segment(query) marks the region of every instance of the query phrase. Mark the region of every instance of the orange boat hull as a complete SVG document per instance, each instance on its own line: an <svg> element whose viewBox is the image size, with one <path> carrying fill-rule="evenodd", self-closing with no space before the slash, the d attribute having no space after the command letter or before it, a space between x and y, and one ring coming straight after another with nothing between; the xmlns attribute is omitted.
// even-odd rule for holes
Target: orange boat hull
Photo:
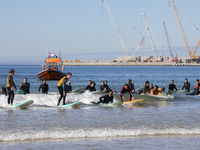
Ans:
<svg viewBox="0 0 200 150"><path fill-rule="evenodd" d="M43 71L42 71L38 73L37 77L43 80L59 80L65 76L66 76L66 73L56 70L52 69L48 69Z"/></svg>

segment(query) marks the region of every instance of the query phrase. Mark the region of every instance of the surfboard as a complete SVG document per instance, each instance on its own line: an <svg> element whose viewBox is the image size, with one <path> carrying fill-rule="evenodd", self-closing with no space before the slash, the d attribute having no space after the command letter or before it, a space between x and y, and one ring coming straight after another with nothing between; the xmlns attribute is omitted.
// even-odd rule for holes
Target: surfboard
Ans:
<svg viewBox="0 0 200 150"><path fill-rule="evenodd" d="M11 106L14 108L18 108L23 109L27 107L25 106L28 106L32 104L33 104L34 101L33 100L29 100L22 103Z"/></svg>
<svg viewBox="0 0 200 150"><path fill-rule="evenodd" d="M24 94L24 91L22 90L18 90L18 94Z"/></svg>
<svg viewBox="0 0 200 150"><path fill-rule="evenodd" d="M82 104L82 102L76 102L68 104L60 106L64 108L70 107L73 108L77 108L78 106Z"/></svg>
<svg viewBox="0 0 200 150"><path fill-rule="evenodd" d="M113 106L122 105L124 103L121 101L116 101L116 102L105 104L103 105L109 106Z"/></svg>
<svg viewBox="0 0 200 150"><path fill-rule="evenodd" d="M58 95L58 93L50 92L47 93L50 95Z"/></svg>
<svg viewBox="0 0 200 150"><path fill-rule="evenodd" d="M99 91L93 91L92 94L103 94ZM102 93L105 94L107 93Z"/></svg>
<svg viewBox="0 0 200 150"><path fill-rule="evenodd" d="M145 99L136 99L138 100L128 101L127 101L122 104L129 105L136 105L137 104L142 105L147 103L147 100Z"/></svg>
<svg viewBox="0 0 200 150"><path fill-rule="evenodd" d="M74 90L70 93L80 93L82 90L82 88L78 88Z"/></svg>

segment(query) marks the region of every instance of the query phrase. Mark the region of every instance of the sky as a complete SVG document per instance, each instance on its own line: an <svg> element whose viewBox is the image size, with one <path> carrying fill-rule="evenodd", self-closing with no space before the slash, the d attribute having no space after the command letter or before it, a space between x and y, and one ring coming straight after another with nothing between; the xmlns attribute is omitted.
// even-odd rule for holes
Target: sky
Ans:
<svg viewBox="0 0 200 150"><path fill-rule="evenodd" d="M73 1L69 0L8 0L10 1L0 0L0 16L1 20L0 27L0 64L42 64L47 56L48 52L52 52L56 53L60 50L63 60L72 60L76 59L85 60L112 60L120 56L127 56L119 39L104 3L100 0L84 0L80 1L76 0ZM169 36L171 40L174 54L174 56L176 52L178 56L184 57L188 55L171 3L169 0L107 0L109 6L125 43L131 56L142 39L142 34L145 38L145 41L136 54L136 56L154 56L154 55L144 22L141 13L145 14L147 20L151 30L155 38L154 43L159 45L156 49L158 55L170 56L162 22L165 22ZM188 43L192 52L200 37L200 30L197 30L196 27L200 29L200 21L199 17L200 11L200 0L185 1L181 0L174 0ZM200 53L198 48L197 55Z"/></svg>

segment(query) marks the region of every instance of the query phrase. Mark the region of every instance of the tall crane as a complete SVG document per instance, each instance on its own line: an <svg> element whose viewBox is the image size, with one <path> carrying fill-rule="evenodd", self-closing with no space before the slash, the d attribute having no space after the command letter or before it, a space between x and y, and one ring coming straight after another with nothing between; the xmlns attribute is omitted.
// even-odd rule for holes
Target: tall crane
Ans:
<svg viewBox="0 0 200 150"><path fill-rule="evenodd" d="M183 28L180 21L176 8L173 0L171 0L171 1L175 15L180 29L184 42L189 55L191 59L198 59L198 56L194 57L196 56L194 56L197 50L200 43L200 39L199 39L197 44L193 52L193 53L192 55L187 41L187 40L183 30Z"/></svg>
<svg viewBox="0 0 200 150"><path fill-rule="evenodd" d="M146 18L144 13L142 13L142 14L146 27L149 37L153 50L156 58L157 60L157 55L155 47L153 41L149 28Z"/></svg>
<svg viewBox="0 0 200 150"><path fill-rule="evenodd" d="M163 22L163 24L165 32L166 37L168 44L169 49L172 59L172 61L178 61L177 56L177 54L175 58L174 59L173 55L170 43L168 36L167 28L166 27L165 22Z"/></svg>
<svg viewBox="0 0 200 150"><path fill-rule="evenodd" d="M115 21L110 9L108 5L107 0L104 0L104 2L105 4L111 19L115 28L120 40L125 51L128 57L130 57L130 55L125 44L120 32ZM102 1L103 3L103 0Z"/></svg>
<svg viewBox="0 0 200 150"><path fill-rule="evenodd" d="M143 42L144 44L144 41L145 37L143 37L139 44L136 48L133 54L130 58L131 61L134 57L136 53L142 44Z"/></svg>

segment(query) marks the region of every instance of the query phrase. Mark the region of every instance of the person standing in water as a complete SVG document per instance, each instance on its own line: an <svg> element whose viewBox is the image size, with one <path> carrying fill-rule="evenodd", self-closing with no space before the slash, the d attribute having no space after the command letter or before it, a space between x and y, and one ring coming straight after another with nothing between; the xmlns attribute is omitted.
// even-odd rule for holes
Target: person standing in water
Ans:
<svg viewBox="0 0 200 150"><path fill-rule="evenodd" d="M171 80L171 84L169 84L168 89L169 93L172 91L174 91L174 88L177 92L179 90L177 89L175 83L174 85L174 80Z"/></svg>
<svg viewBox="0 0 200 150"><path fill-rule="evenodd" d="M43 80L43 81L39 88L38 93L39 94L41 87L42 89L42 93L44 94L48 94L49 88L48 84L46 84L46 80Z"/></svg>
<svg viewBox="0 0 200 150"><path fill-rule="evenodd" d="M24 83L20 83L20 90L24 91L24 94L28 94L26 93L30 94L30 83L27 83L27 78L25 76L24 81Z"/></svg>
<svg viewBox="0 0 200 150"><path fill-rule="evenodd" d="M130 94L129 101L134 100L134 99L132 91L128 85L129 84L125 84L122 88L120 92L121 101L125 100L125 97L122 95L127 92Z"/></svg>
<svg viewBox="0 0 200 150"><path fill-rule="evenodd" d="M65 105L65 101L66 95L65 89L66 85L65 85L69 78L70 79L72 75L69 71L66 76L61 79L60 80L58 83L57 88L60 94L59 101L58 99L57 107L59 105L62 98L63 98L63 105Z"/></svg>
<svg viewBox="0 0 200 150"><path fill-rule="evenodd" d="M185 90L190 92L190 85L192 84L189 83L187 77L185 80L184 86L183 84L182 90L179 91L183 91L185 88Z"/></svg>
<svg viewBox="0 0 200 150"><path fill-rule="evenodd" d="M15 72L13 69L10 69L9 72L9 74L7 78L7 83L8 97L8 104L14 105L13 104L14 97L13 86L15 87L15 91L17 91L17 89L14 82L13 77L13 76Z"/></svg>

